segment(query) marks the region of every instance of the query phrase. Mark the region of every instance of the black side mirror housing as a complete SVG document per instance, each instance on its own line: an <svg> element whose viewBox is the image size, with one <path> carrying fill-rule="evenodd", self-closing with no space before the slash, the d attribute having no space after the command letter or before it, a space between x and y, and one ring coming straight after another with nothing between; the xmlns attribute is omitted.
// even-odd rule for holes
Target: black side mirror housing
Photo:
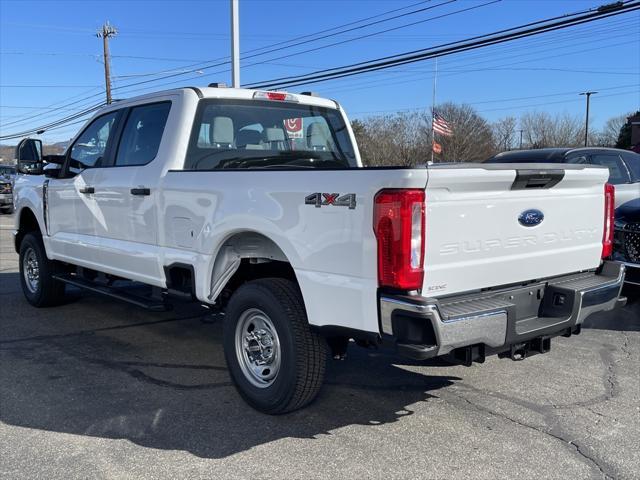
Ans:
<svg viewBox="0 0 640 480"><path fill-rule="evenodd" d="M38 175L42 174L43 170L42 141L38 139L25 138L17 145L15 156L17 160L17 168L20 173L34 175Z"/></svg>

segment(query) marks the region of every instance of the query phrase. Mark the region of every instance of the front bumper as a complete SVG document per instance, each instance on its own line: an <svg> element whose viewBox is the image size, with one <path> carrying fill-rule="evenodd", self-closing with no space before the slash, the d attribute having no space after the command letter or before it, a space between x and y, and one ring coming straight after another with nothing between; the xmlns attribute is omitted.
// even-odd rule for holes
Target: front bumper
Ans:
<svg viewBox="0 0 640 480"><path fill-rule="evenodd" d="M6 193L2 193L1 195L0 193L0 205L12 205L13 203L13 197L11 193L7 194Z"/></svg>
<svg viewBox="0 0 640 480"><path fill-rule="evenodd" d="M466 348L466 356L480 352L483 359L485 353L499 353L522 346L529 348L530 344L540 345L541 352L548 343L548 338L562 334L568 335L578 332L583 321L593 313L611 310L624 303L619 297L625 275L625 265L618 262L606 262L599 271L568 275L521 286L442 299L431 299L418 296L380 295L380 327L384 337L395 342L400 353L419 360L447 354L458 349Z"/></svg>

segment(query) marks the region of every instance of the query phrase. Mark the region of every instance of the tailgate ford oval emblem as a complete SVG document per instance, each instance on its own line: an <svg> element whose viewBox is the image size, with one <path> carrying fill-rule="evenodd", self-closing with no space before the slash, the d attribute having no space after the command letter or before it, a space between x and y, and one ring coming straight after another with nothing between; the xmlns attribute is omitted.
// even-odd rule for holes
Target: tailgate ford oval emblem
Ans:
<svg viewBox="0 0 640 480"><path fill-rule="evenodd" d="M532 227L540 224L544 219L544 214L540 210L534 209L530 209L524 211L519 215L518 220L520 224L526 227Z"/></svg>

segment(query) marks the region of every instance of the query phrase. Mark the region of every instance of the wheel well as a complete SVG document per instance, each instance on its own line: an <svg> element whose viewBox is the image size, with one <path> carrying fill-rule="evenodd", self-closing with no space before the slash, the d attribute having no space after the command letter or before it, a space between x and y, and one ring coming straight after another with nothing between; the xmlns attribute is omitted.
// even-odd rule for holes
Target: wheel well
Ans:
<svg viewBox="0 0 640 480"><path fill-rule="evenodd" d="M20 247L22 240L27 233L33 232L37 232L41 234L40 228L37 220L35 215L30 208L24 208L19 215L19 223L17 233L14 240L14 246L17 254L19 253Z"/></svg>
<svg viewBox="0 0 640 480"><path fill-rule="evenodd" d="M254 280L262 278L281 278L290 280L297 285L297 281L294 270L288 262L280 261L256 262L249 258L241 260L240 266L226 284L218 297L217 303L224 307L235 290L245 283Z"/></svg>
<svg viewBox="0 0 640 480"><path fill-rule="evenodd" d="M254 232L245 231L237 233L231 236L224 242L217 255L213 268L211 288L212 298L217 303L224 305L234 291L244 283L255 279L271 277L283 278L291 280L297 284L295 273L287 257L277 244L264 235Z"/></svg>

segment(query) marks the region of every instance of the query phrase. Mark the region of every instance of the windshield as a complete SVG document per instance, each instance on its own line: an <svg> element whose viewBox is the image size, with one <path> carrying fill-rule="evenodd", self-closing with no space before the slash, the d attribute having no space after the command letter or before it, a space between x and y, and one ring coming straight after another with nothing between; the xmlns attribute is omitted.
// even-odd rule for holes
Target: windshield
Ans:
<svg viewBox="0 0 640 480"><path fill-rule="evenodd" d="M287 102L226 100L201 100L196 116L185 163L185 169L207 170L220 169L303 168L344 168L357 167L355 153L343 118L339 110Z"/></svg>
<svg viewBox="0 0 640 480"><path fill-rule="evenodd" d="M0 176L7 176L5 177L14 176L15 174L15 169L14 167L6 166L0 166Z"/></svg>

